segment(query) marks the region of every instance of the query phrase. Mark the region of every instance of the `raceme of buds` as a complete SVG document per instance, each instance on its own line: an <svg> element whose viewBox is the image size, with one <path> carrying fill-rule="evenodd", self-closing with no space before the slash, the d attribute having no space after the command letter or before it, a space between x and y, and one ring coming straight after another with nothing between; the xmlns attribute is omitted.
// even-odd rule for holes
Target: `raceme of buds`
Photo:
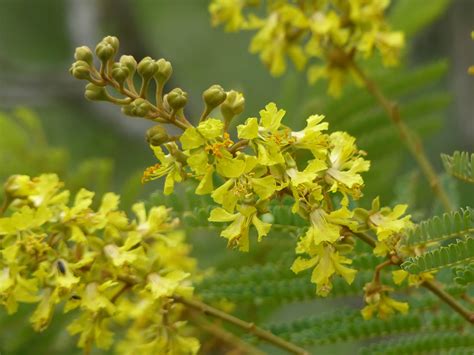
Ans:
<svg viewBox="0 0 474 355"><path fill-rule="evenodd" d="M167 94L167 102L172 109L177 110L181 109L182 108L186 105L188 98L188 94L181 89L179 88L175 88Z"/></svg>

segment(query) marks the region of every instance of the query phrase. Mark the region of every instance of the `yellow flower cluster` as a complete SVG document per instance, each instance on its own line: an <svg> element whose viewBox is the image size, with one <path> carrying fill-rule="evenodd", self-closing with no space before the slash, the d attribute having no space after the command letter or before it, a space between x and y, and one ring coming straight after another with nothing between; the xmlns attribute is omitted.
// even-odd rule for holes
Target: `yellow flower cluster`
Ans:
<svg viewBox="0 0 474 355"><path fill-rule="evenodd" d="M226 31L252 30L257 31L250 44L250 52L259 54L261 59L268 67L271 73L276 76L281 75L286 69L286 57L289 57L298 69L303 69L311 59L315 59L308 68L308 78L311 83L323 78L329 80L329 94L339 95L344 81L348 74L352 73L351 64L355 57L370 58L376 49L381 55L384 65L391 66L398 63L400 52L404 45L404 37L402 33L391 30L384 18L384 12L390 4L390 0L269 0L265 1L247 0L212 0L209 8L213 25L225 24ZM247 11L252 7L258 7L261 3L267 6L264 15Z"/></svg>
<svg viewBox="0 0 474 355"><path fill-rule="evenodd" d="M171 193L174 181L195 178L198 182L196 194L210 194L215 203L221 206L211 210L209 222L229 222L220 235L228 240L228 245L244 251L249 251L249 235L251 227L255 228L259 241L269 233L272 224L260 217L268 212L268 205L271 200L285 194L294 197L293 211L309 221L309 229L301 236L295 252L302 255L295 260L292 270L298 272L313 267L312 282L316 283L318 295L327 295L331 288L331 277L341 275L349 284L353 281L356 271L346 266L351 263L351 259L342 255L349 251L345 242L350 236L350 231L359 228L353 212L348 207L350 198L359 199L364 182L360 174L369 169L370 163L363 158L363 153L357 149L354 138L343 132L325 133L328 127L323 116L315 115L308 118L306 128L295 133L281 122L286 113L272 102L259 112L259 117L251 117L237 127L238 142L234 143L224 128L224 124L220 119L209 118L202 121L197 126L186 129L180 138L182 151L175 142L163 144L169 152L166 155L160 146L151 146L160 162L157 166L148 168L145 175L147 180L161 176L163 171L168 171L165 184L165 193ZM296 155L305 151L312 157L303 165L297 166ZM338 201L339 207L335 209L332 201ZM214 185L216 181L220 181L219 186Z"/></svg>
<svg viewBox="0 0 474 355"><path fill-rule="evenodd" d="M143 176L144 182L164 177L164 194L172 194L176 184L188 180L197 181L195 193L199 195L210 195L216 206L210 211L209 222L226 223L220 235L228 240L228 246L248 252L251 242L251 233L256 234L258 242L270 233L272 218L269 207L270 202L289 196L293 198L292 213L297 214L308 222L307 228L300 237L294 251L298 255L291 269L296 273L312 268L311 281L316 284L316 294L325 296L332 290L332 278L339 275L351 284L357 272L350 267L355 233L373 231L378 237L377 255L391 255L397 253L398 242L405 229L411 227L410 216L402 216L407 206L397 206L393 209L380 207L376 198L371 210L353 207L362 194L364 182L361 174L369 170L370 162L364 158L366 153L357 148L355 138L344 132L327 132L328 124L322 115L312 115L307 119L305 129L294 131L283 123L285 111L270 103L260 110L258 117L249 117L232 132L229 129L231 121L244 110L245 99L241 93L214 85L203 92L204 109L195 126L186 117L183 109L187 101L187 93L177 87L164 94L164 84L171 76L171 64L164 59L154 60L148 57L137 64L136 68L145 89L139 92L134 88L133 70L125 70L128 64L137 62L130 56L121 56L119 62L113 63L118 50L118 39L108 36L96 46L96 54L101 60L99 71L93 66L91 49L82 46L76 50L76 60L71 69L72 75L90 82L86 87L86 97L93 100L104 100L120 106L125 114L143 117L159 123L147 131L146 138L159 163L146 169ZM232 17L232 26L246 20L226 10L215 8L225 17ZM175 125L182 130L181 135L169 136L163 124ZM152 77L156 84L155 103L146 97ZM219 1L220 6L233 6L250 4L246 1ZM129 79L124 81L117 68L123 66ZM124 97L114 97L106 91L109 86ZM286 2L273 2L277 10ZM212 114L220 108L220 117Z"/></svg>
<svg viewBox="0 0 474 355"><path fill-rule="evenodd" d="M189 247L184 243L183 234L176 229L178 221L170 218L168 209L162 206L152 208L147 212L143 203L137 203L132 208L136 215L135 219L129 220L125 213L118 209L119 196L109 193L104 195L98 208L92 208L94 194L84 189L80 190L70 204L70 194L54 174L47 174L32 178L22 175L16 175L9 178L5 185L6 206L5 217L0 218L0 302L10 314L16 312L19 303L36 303L37 307L30 319L35 331L42 331L49 325L56 308L62 307L64 312L74 312L74 319L67 329L70 333L79 335L78 346L89 352L93 345L107 350L113 343L113 330L120 326L126 329L125 336L117 344L117 351L126 354L196 354L200 346L198 340L187 335L188 331L182 319L182 305L173 302L173 295L188 297L193 293L191 274L195 269L195 261L189 255Z"/></svg>

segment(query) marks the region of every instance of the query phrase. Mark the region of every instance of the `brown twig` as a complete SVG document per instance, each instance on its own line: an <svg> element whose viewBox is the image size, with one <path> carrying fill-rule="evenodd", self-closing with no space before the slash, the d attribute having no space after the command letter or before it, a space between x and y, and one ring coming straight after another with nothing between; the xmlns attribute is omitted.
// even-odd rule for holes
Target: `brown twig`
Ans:
<svg viewBox="0 0 474 355"><path fill-rule="evenodd" d="M308 351L275 335L270 332L258 327L253 323L247 322L197 300L184 298L180 296L174 296L175 301L179 302L191 308L202 312L205 314L215 317L232 324L254 335L259 338L291 353L303 355L309 355Z"/></svg>
<svg viewBox="0 0 474 355"><path fill-rule="evenodd" d="M392 122L398 130L401 139L405 144L419 165L425 176L430 186L443 205L446 211L452 211L452 205L450 200L426 154L423 147L421 140L416 133L410 130L401 117L398 104L387 99L376 83L370 79L358 65L352 60L350 66L363 82L367 90L379 103L386 112Z"/></svg>

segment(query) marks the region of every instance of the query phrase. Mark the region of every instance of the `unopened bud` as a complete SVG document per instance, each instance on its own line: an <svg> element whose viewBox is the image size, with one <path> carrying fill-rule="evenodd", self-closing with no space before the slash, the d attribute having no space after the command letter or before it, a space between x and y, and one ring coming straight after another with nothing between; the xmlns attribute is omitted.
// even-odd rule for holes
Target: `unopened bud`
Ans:
<svg viewBox="0 0 474 355"><path fill-rule="evenodd" d="M170 141L170 138L166 131L166 129L160 125L156 125L148 129L146 133L146 139L149 144L153 146L158 146L162 144Z"/></svg>
<svg viewBox="0 0 474 355"><path fill-rule="evenodd" d="M140 62L137 67L138 74L144 78L144 79L148 79L152 77L156 72L158 68L158 66L156 62L150 57L144 57Z"/></svg>
<svg viewBox="0 0 474 355"><path fill-rule="evenodd" d="M227 95L223 88L219 85L213 85L204 91L202 96L204 101L206 105L209 109L213 109L218 106L224 102L227 96Z"/></svg>
<svg viewBox="0 0 474 355"><path fill-rule="evenodd" d="M79 61L74 62L69 70L72 75L76 78L81 80L90 78L90 67L88 63L82 60L77 60Z"/></svg>
<svg viewBox="0 0 474 355"><path fill-rule="evenodd" d="M127 115L137 117L144 117L150 112L151 108L152 108L150 103L146 100L142 98L137 98L139 99L136 99L130 104L122 107L122 112Z"/></svg>
<svg viewBox="0 0 474 355"><path fill-rule="evenodd" d="M116 52L113 46L109 44L104 42L100 42L96 47L95 51L97 56L102 62L106 62L113 58Z"/></svg>
<svg viewBox="0 0 474 355"><path fill-rule="evenodd" d="M85 96L88 99L94 101L108 101L108 95L105 88L91 83L90 83L86 85Z"/></svg>
<svg viewBox="0 0 474 355"><path fill-rule="evenodd" d="M157 82L163 85L168 81L171 76L173 71L171 63L162 58L156 61L157 67L157 71L154 76Z"/></svg>
<svg viewBox="0 0 474 355"><path fill-rule="evenodd" d="M126 80L130 73L128 67L120 63L114 63L111 74L114 79L120 84L121 84Z"/></svg>
<svg viewBox="0 0 474 355"><path fill-rule="evenodd" d="M227 93L227 97L221 106L221 112L225 120L230 121L234 117L243 112L245 105L245 100L242 94L236 91L232 90Z"/></svg>
<svg viewBox="0 0 474 355"><path fill-rule="evenodd" d="M125 66L126 66L129 71L130 74L133 74L135 71L137 67L137 62L133 56L129 55L122 55L120 58L120 63Z"/></svg>
<svg viewBox="0 0 474 355"><path fill-rule="evenodd" d="M89 65L93 65L93 54L90 48L86 46L76 47L74 58L78 61L83 61L89 64Z"/></svg>
<svg viewBox="0 0 474 355"><path fill-rule="evenodd" d="M167 94L167 101L170 107L175 110L178 110L182 108L186 105L188 98L188 96L186 92L179 88L176 88Z"/></svg>
<svg viewBox="0 0 474 355"><path fill-rule="evenodd" d="M106 43L113 47L115 53L117 53L119 49L119 41L117 37L113 36L107 36L103 38L102 42Z"/></svg>

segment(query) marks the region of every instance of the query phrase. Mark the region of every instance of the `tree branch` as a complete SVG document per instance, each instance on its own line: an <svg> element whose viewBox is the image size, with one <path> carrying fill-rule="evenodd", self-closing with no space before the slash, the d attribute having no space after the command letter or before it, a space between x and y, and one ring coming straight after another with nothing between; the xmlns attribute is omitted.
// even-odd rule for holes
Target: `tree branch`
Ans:
<svg viewBox="0 0 474 355"><path fill-rule="evenodd" d="M253 323L249 323L229 314L208 305L200 301L191 299L184 298L180 296L173 296L174 300L181 303L186 306L230 323L274 345L291 353L303 355L309 355L309 353L304 349L281 338L275 335L270 332L258 327Z"/></svg>

